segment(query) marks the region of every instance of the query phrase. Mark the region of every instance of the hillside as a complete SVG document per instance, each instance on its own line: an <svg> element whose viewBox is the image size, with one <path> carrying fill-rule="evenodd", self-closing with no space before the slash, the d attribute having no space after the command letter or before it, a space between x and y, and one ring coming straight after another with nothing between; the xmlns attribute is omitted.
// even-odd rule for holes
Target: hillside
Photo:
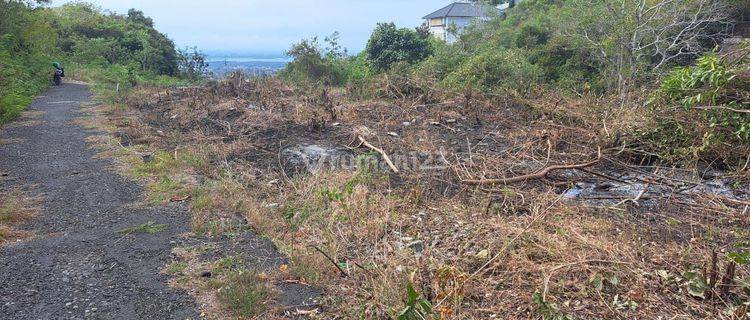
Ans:
<svg viewBox="0 0 750 320"><path fill-rule="evenodd" d="M110 83L135 84L146 81L175 82L171 77L192 78L197 69L206 67L195 63L194 58L202 58L196 51L176 50L173 42L153 27L153 21L138 10L130 10L127 15L112 14L87 3L68 4L61 7L51 8L41 6L47 1L4 1L0 7L0 124L18 117L34 96L51 85L52 62L58 61L64 66L69 77L100 83Z"/></svg>
<svg viewBox="0 0 750 320"><path fill-rule="evenodd" d="M190 294L206 318L309 319L746 319L750 313L748 215L750 208L750 43L742 39L728 45L750 8L745 1L718 0L656 1L527 0L459 34L453 45L433 39L425 28L401 28L389 22L377 25L363 53L352 57L340 46L338 32L324 39L302 39L286 53L295 59L276 76L258 77L233 72L225 80L176 86L142 79L115 91L115 83L97 82L101 104L85 107L84 126L99 129L89 140L102 158L111 159L119 173L144 185L146 202L157 207L181 202L190 207L190 231L182 235L165 270L172 286ZM170 75L169 68L143 73ZM84 60L107 56L99 51Z"/></svg>

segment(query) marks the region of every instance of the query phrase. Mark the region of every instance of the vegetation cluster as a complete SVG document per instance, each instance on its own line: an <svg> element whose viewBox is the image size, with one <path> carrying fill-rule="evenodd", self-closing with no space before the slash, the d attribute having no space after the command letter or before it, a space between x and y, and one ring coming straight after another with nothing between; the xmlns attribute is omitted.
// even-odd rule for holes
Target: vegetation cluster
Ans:
<svg viewBox="0 0 750 320"><path fill-rule="evenodd" d="M629 137L634 145L648 144L648 151L669 156L671 145L668 141L653 141L661 134L688 141L681 149L706 152L679 152L684 156L670 159L695 160L706 154L717 155L712 148L723 143L743 142L743 128L748 126L747 112L742 111L718 118L698 110L713 103L725 85L742 91L747 78L747 50L730 62L720 58L718 51L724 39L732 35L735 23L749 11L747 2L729 0L649 1L625 1L621 3L593 0L529 0L520 2L506 12L497 14L488 21L473 24L461 33L455 30L458 41L450 45L433 39L425 26L412 30L385 23L376 26L364 52L354 56L347 55L337 43L338 33L326 39L327 48L322 50L315 40L304 40L288 51L295 60L279 75L291 83L311 87L322 85L344 87L351 98L400 97L412 96L432 104L443 98L463 94L468 87L485 97L518 95L533 99L552 92L574 97L612 96L618 106L644 105L645 112L654 112L646 128L631 128L615 134ZM703 120L680 124L681 134L650 132L661 127L674 127L669 119L675 104L659 98L665 93L674 98L678 95L673 86L682 86L680 93L698 98L692 102L697 108L682 110ZM736 130L731 134L712 134L704 140L702 127L713 127L724 120ZM729 93L725 98L736 101L728 108L719 108L723 113L748 109L747 102ZM693 74L692 80L686 78L693 68L703 69L716 66L726 73ZM645 106L654 100L661 100L650 109ZM692 67L699 59L705 63Z"/></svg>
<svg viewBox="0 0 750 320"><path fill-rule="evenodd" d="M44 6L48 1L27 1L12 0L0 2L0 124L18 117L36 94L51 85L52 62L59 61L66 70L66 76L99 83L120 84L123 88L143 82L174 82L178 79L194 80L205 74L206 66L202 54L195 49L176 50L173 42L154 28L152 19L146 16L140 11L132 9L125 15L106 12L90 4L82 3L67 4L56 8L49 8Z"/></svg>

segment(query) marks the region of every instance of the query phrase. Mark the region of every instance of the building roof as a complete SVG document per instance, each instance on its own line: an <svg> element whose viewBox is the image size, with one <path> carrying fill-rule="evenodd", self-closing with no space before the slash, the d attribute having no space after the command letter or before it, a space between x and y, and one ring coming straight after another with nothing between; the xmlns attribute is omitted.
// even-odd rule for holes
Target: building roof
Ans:
<svg viewBox="0 0 750 320"><path fill-rule="evenodd" d="M450 17L484 17L489 16L493 8L492 6L463 2L455 2L422 18L424 19L432 19Z"/></svg>

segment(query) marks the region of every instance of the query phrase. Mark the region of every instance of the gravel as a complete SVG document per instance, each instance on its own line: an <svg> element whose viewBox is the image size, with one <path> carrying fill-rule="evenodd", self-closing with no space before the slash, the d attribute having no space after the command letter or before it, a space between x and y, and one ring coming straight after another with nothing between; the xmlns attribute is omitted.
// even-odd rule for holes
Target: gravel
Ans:
<svg viewBox="0 0 750 320"><path fill-rule="evenodd" d="M0 319L199 319L197 307L189 295L167 285L168 277L159 272L171 259L171 249L183 241L179 235L190 230L190 214L184 205L173 204L152 208L140 207L143 191L137 184L127 181L107 168L112 164L107 160L93 158L95 151L86 146L85 138L92 133L72 123L80 104L92 98L86 85L66 84L55 88L35 100L29 110L44 112L39 122L29 122L30 126L9 126L0 131L0 139L21 139L19 143L0 145L0 170L9 176L1 180L0 188L35 185L35 192L44 197L40 216L22 227L38 235L33 240L0 247ZM123 236L117 231L150 222L169 225L166 230L152 234L136 234Z"/></svg>

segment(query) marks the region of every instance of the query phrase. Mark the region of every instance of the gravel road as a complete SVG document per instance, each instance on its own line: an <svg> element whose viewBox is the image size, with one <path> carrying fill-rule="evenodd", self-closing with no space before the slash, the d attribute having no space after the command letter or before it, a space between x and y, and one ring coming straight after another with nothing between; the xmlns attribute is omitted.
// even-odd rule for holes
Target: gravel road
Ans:
<svg viewBox="0 0 750 320"><path fill-rule="evenodd" d="M18 142L0 146L0 171L8 174L0 184L0 189L16 186L35 186L33 190L43 197L41 214L22 228L33 231L38 237L33 240L0 247L0 319L199 319L195 304L187 294L168 287L166 276L159 271L169 262L171 249L180 241L179 235L189 230L190 215L185 207L175 204L154 208L144 208L138 204L142 199L142 191L139 186L122 178L108 168L111 164L108 160L94 159L95 151L87 147L85 139L89 133L73 122L79 105L92 97L85 85L66 84L55 88L35 100L29 110L43 112L38 121L25 126L12 125L0 130L0 137ZM167 230L153 234L121 235L117 231L150 222L169 225Z"/></svg>

